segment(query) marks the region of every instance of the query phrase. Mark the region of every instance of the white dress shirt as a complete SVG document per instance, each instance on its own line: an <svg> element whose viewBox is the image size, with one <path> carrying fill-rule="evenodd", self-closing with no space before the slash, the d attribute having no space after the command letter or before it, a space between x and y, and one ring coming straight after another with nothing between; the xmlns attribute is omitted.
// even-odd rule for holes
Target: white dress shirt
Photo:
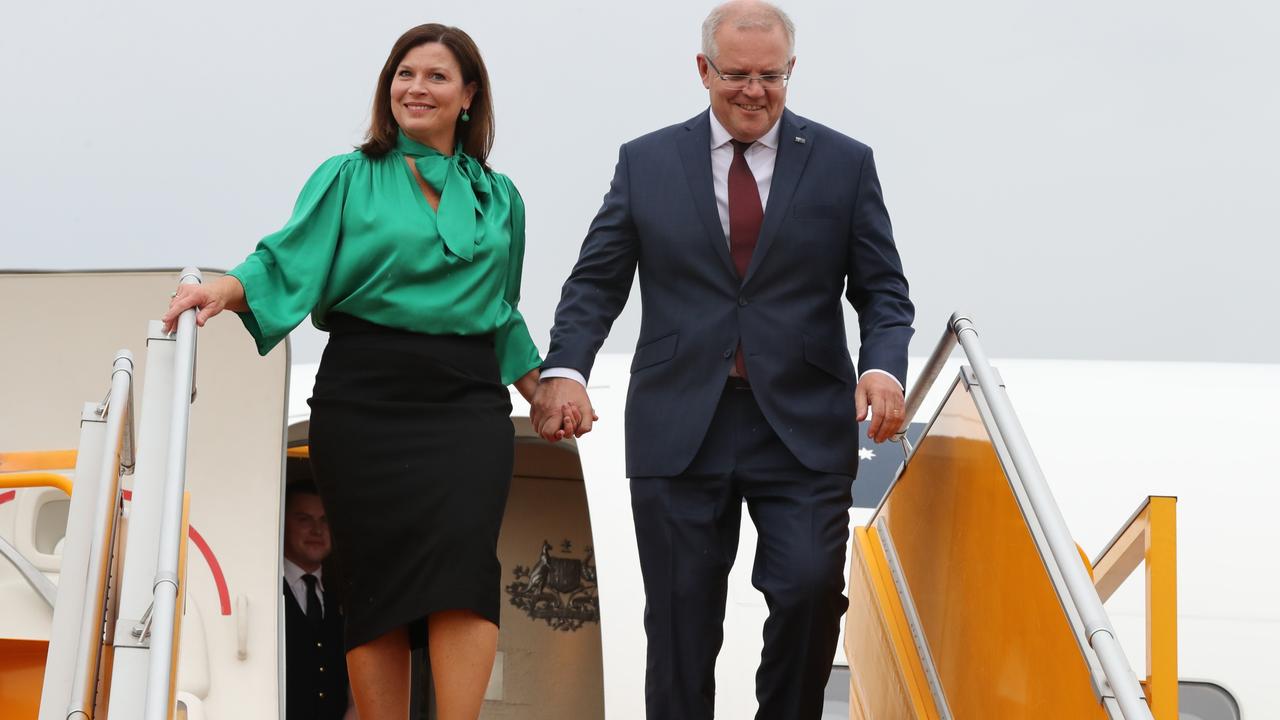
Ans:
<svg viewBox="0 0 1280 720"><path fill-rule="evenodd" d="M721 124L714 112L709 112L710 126L710 154L714 191L719 215L727 246L730 232L728 174L734 155L731 133ZM762 208L767 208L779 143L781 117L773 127L746 149L743 156L756 181ZM544 369L540 375L540 381L558 377L573 379L586 387L586 378L576 369L556 367ZM869 373L881 373L891 378L901 387L901 383L892 374L880 369L866 369L859 378Z"/></svg>
<svg viewBox="0 0 1280 720"><path fill-rule="evenodd" d="M307 586L303 578L305 571L289 559L283 558L283 574L286 582L305 615L307 611ZM322 577L322 568L318 568L311 574L317 578L316 590L320 603L321 614L323 615L324 605L324 587Z"/></svg>
<svg viewBox="0 0 1280 720"><path fill-rule="evenodd" d="M730 231L728 176L734 155L733 138L712 112L710 116L711 141L710 153L713 181L713 187L726 244L728 246ZM781 118L771 129L746 149L744 157L757 185L762 209L767 206L777 153Z"/></svg>

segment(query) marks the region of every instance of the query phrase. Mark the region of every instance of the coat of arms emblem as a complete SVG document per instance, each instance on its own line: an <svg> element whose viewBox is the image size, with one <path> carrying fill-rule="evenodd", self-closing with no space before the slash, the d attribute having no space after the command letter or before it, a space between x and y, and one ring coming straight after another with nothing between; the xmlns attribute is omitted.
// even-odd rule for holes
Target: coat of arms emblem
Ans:
<svg viewBox="0 0 1280 720"><path fill-rule="evenodd" d="M599 607L593 551L591 547L586 548L584 558L567 557L572 551L572 543L567 539L560 545L561 556L553 556L550 542L544 541L537 562L531 567L517 565L513 570L515 581L506 587L512 605L526 612L531 618L544 620L552 629L569 632L578 630L587 622L599 623Z"/></svg>

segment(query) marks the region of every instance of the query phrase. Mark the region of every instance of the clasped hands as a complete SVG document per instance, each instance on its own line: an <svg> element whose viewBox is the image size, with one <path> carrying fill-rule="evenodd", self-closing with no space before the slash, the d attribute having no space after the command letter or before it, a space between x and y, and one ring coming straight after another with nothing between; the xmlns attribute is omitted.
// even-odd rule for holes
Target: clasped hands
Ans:
<svg viewBox="0 0 1280 720"><path fill-rule="evenodd" d="M538 384L531 402L531 421L539 436L551 443L571 436L579 438L591 431L593 422L599 419L594 412L586 389L574 379L556 377L543 380ZM860 379L855 392L855 406L859 423L871 416L867 434L876 444L887 440L899 430L905 416L904 392L890 376L878 373L867 373Z"/></svg>
<svg viewBox="0 0 1280 720"><path fill-rule="evenodd" d="M530 418L535 431L546 441L555 442L570 436L579 438L591 431L593 422L599 419L594 412L586 389L577 380L555 377L540 381L530 402L531 414Z"/></svg>

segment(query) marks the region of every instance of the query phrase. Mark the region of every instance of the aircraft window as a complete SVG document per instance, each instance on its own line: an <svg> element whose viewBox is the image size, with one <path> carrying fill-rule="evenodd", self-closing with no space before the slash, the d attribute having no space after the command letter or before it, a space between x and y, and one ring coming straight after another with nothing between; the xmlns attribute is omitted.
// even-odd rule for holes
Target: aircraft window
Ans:
<svg viewBox="0 0 1280 720"><path fill-rule="evenodd" d="M56 499L44 502L39 507L34 525L35 530L34 545L38 552L46 554L60 554L59 547L66 533L66 528L69 511L70 501L62 495L62 499Z"/></svg>
<svg viewBox="0 0 1280 720"><path fill-rule="evenodd" d="M1241 720L1241 714L1238 704L1232 695L1220 686L1209 682L1179 681L1179 720Z"/></svg>
<svg viewBox="0 0 1280 720"><path fill-rule="evenodd" d="M888 441L877 445L867 438L868 421L859 424L858 436L860 440L859 454L860 458L856 479L853 485L853 507L874 509L879 505L904 459L904 453L900 444ZM925 428L925 422L913 423L908 428L907 437L913 448L919 440Z"/></svg>

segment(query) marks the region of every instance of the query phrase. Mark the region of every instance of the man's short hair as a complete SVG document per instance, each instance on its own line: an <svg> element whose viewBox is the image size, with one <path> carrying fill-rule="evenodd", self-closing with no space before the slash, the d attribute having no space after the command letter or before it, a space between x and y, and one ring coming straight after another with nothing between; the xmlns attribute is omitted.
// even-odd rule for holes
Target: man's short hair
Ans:
<svg viewBox="0 0 1280 720"><path fill-rule="evenodd" d="M302 480L304 481L290 482L286 484L285 505L287 507L290 501L297 495L302 494L314 495L319 496L319 492L315 485L309 480Z"/></svg>
<svg viewBox="0 0 1280 720"><path fill-rule="evenodd" d="M303 457L288 457L286 461L286 483L284 503L286 507L295 495L301 493L319 495L313 479L313 474L309 458Z"/></svg>
<svg viewBox="0 0 1280 720"><path fill-rule="evenodd" d="M715 35L726 20L732 16L732 26L737 29L755 29L770 30L777 24L781 24L785 32L788 44L788 57L795 56L795 26L787 14L776 6L763 0L755 4L757 7L742 11L736 11L729 6L733 3L722 4L712 9L702 25L702 54L713 59L717 58L719 50L715 40Z"/></svg>

